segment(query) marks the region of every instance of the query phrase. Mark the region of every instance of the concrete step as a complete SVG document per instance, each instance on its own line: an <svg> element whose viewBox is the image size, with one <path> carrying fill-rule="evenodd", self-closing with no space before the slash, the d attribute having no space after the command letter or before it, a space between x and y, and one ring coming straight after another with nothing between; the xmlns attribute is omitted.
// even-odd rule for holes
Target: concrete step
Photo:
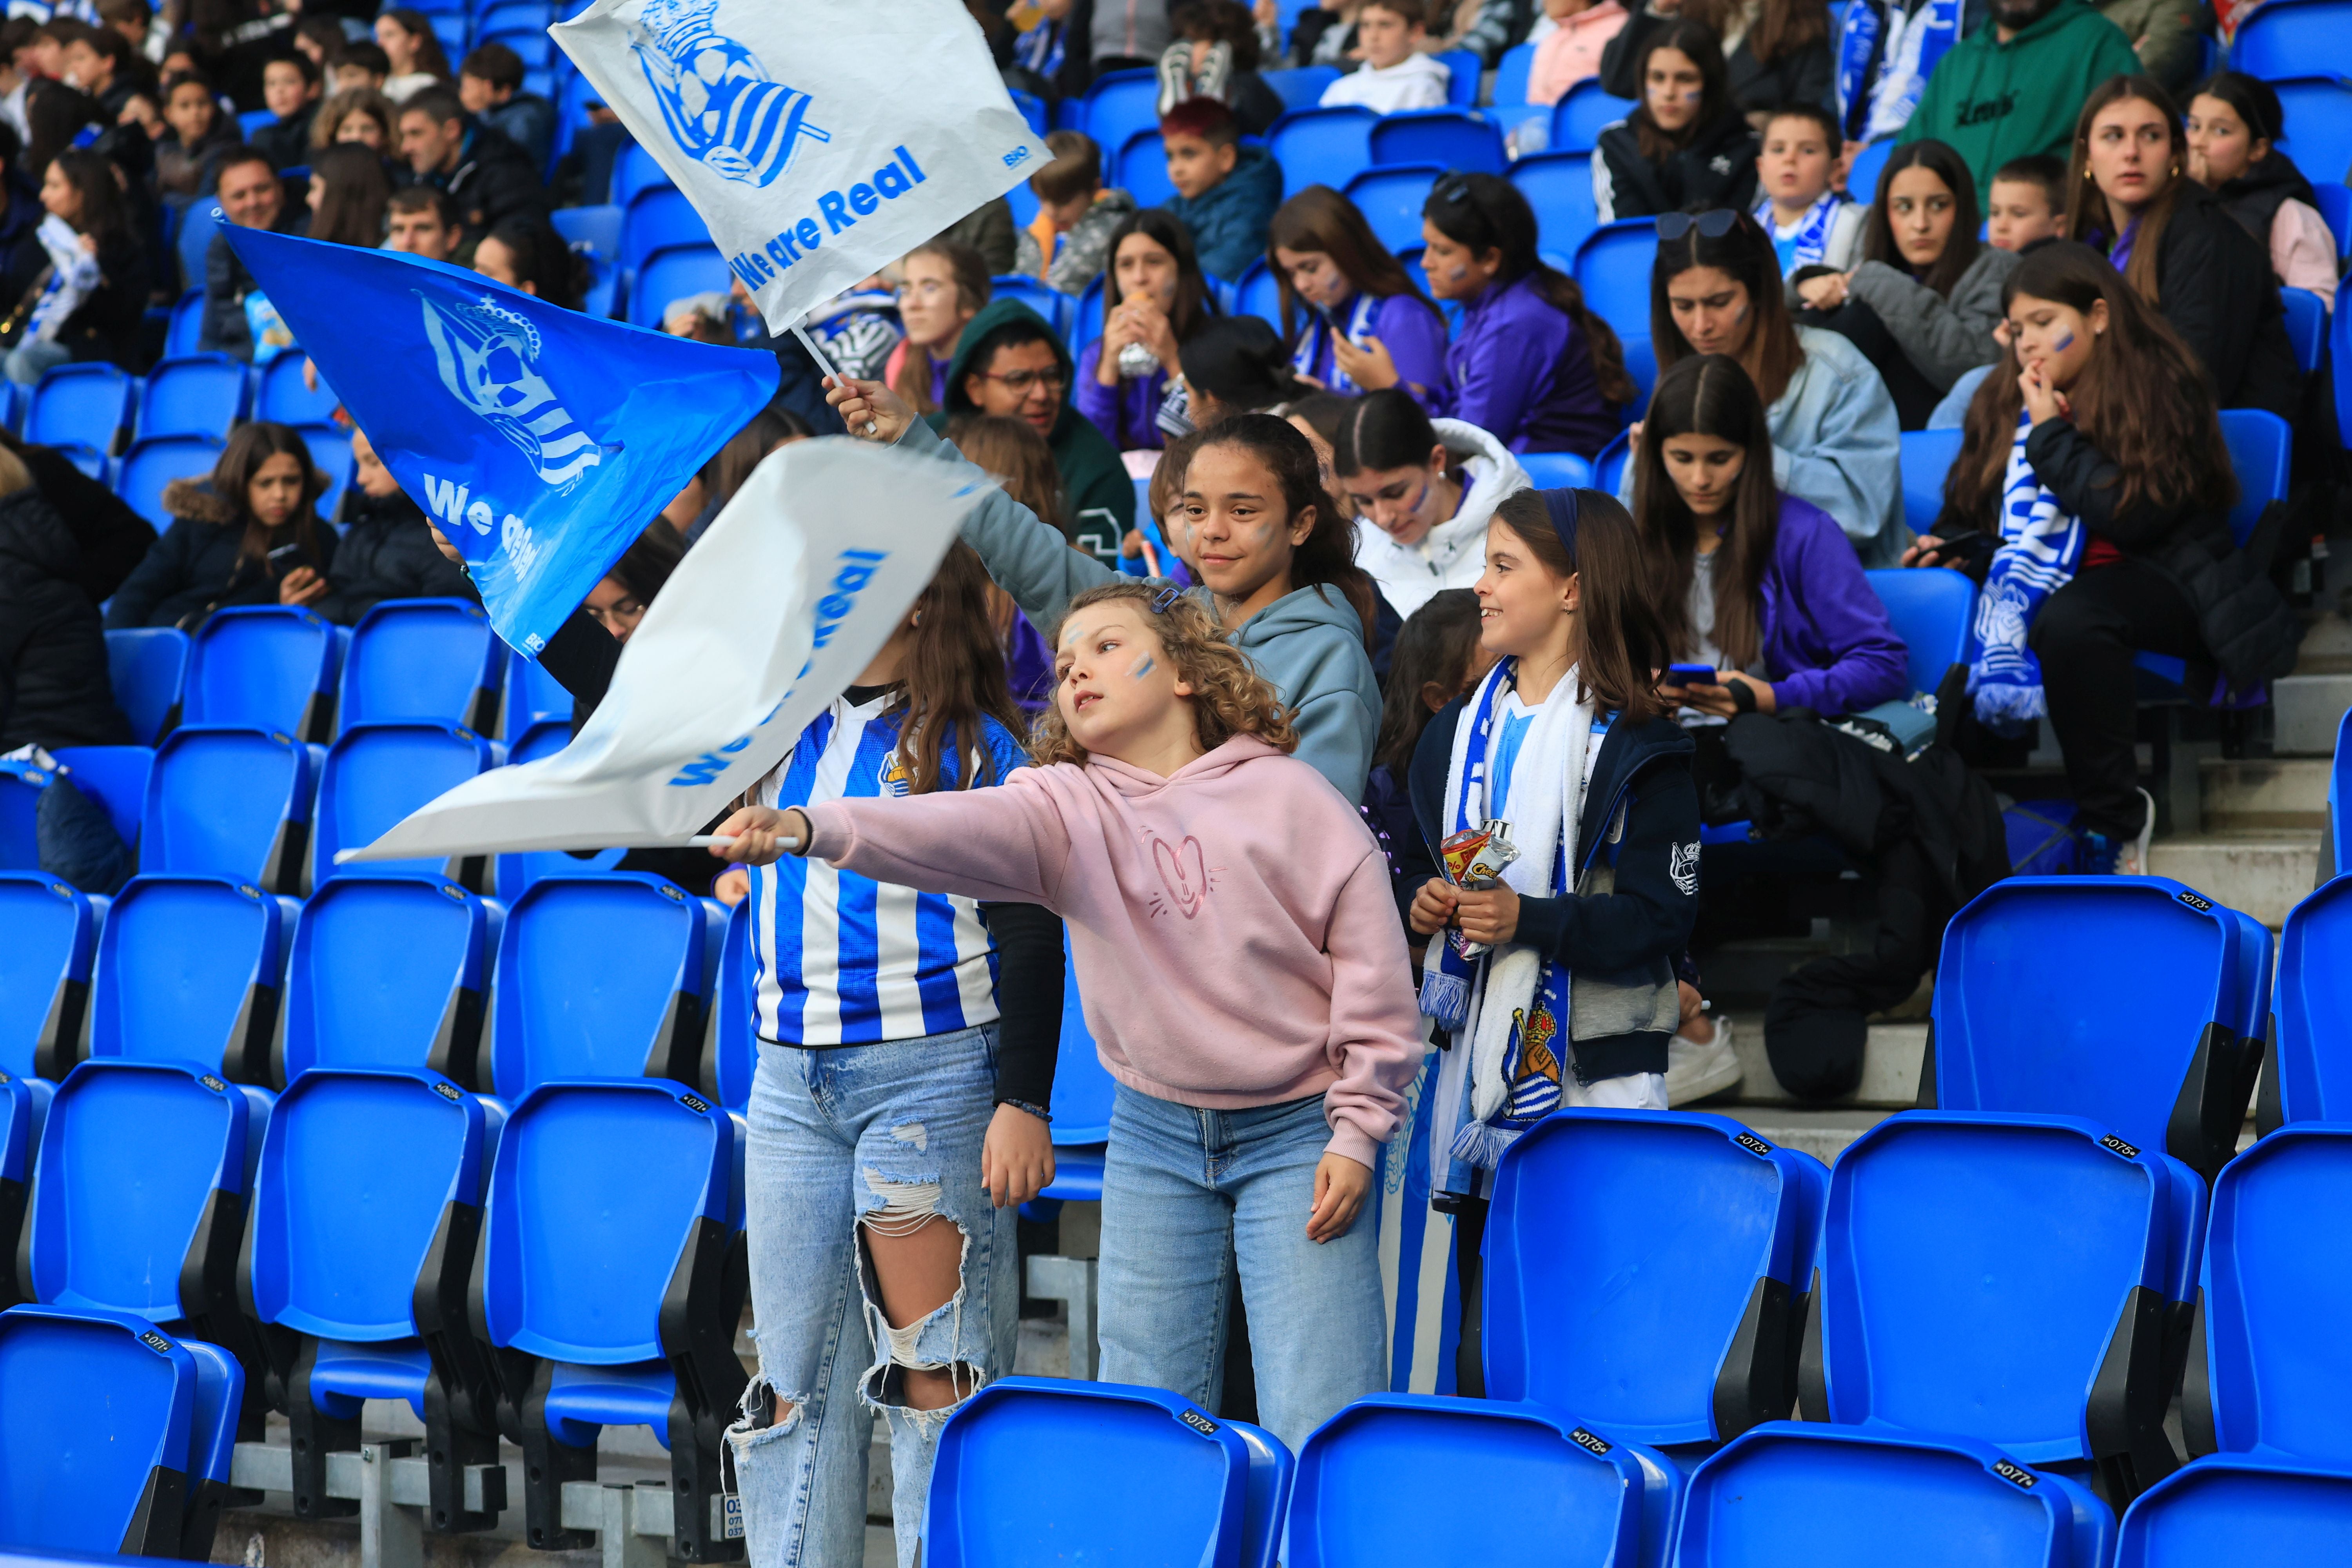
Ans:
<svg viewBox="0 0 2352 1568"><path fill-rule="evenodd" d="M2338 728L2345 711L2352 709L2352 673L2297 674L2274 681L2272 690L2274 727L2273 750L2281 755L2329 757L2333 754Z"/></svg>
<svg viewBox="0 0 2352 1568"><path fill-rule="evenodd" d="M2330 764L2326 759L2280 757L2240 760L2209 758L2200 763L2200 780L2204 830L2218 833L2265 833L2282 830L2315 832L2325 826Z"/></svg>
<svg viewBox="0 0 2352 1568"><path fill-rule="evenodd" d="M1706 1100L1683 1107L1745 1117L1750 1110L1769 1108L1864 1108L1880 1110L1906 1109L1915 1104L1927 1028L1925 1022L1879 1023L1870 1027L1860 1083L1853 1092L1831 1101L1802 1101L1783 1087L1772 1071L1765 1047L1763 1017L1759 1012L1729 1014L1732 1045L1744 1070L1740 1084Z"/></svg>
<svg viewBox="0 0 2352 1568"><path fill-rule="evenodd" d="M2150 847L2150 872L2173 878L2231 907L2251 914L2273 930L2281 928L2288 912L2314 889L2317 871L2320 837L2317 831L2235 834L2210 833L2158 840Z"/></svg>

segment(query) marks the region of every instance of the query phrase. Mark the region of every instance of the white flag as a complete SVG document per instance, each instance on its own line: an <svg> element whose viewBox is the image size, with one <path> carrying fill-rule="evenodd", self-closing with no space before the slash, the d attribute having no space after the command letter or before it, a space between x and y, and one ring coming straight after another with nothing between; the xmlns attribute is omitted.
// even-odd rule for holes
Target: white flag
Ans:
<svg viewBox="0 0 2352 1568"><path fill-rule="evenodd" d="M956 0L601 0L550 33L693 205L773 331L783 332L809 311L1027 178L1048 155L1009 96L976 23Z"/></svg>
<svg viewBox="0 0 2352 1568"><path fill-rule="evenodd" d="M984 486L942 465L839 437L794 443L767 457L669 579L625 647L608 693L573 742L555 756L478 775L427 804L351 858L369 860L681 843L786 756L804 728L870 663L929 581Z"/></svg>

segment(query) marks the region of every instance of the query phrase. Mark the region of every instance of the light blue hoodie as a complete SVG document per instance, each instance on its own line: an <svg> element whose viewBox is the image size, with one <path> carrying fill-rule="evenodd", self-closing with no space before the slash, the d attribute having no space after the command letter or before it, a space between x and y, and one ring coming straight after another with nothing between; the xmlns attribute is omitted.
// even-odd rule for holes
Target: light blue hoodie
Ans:
<svg viewBox="0 0 2352 1568"><path fill-rule="evenodd" d="M1308 587L1295 590L1255 615L1230 635L1295 712L1298 759L1317 768L1350 804L1361 800L1381 710L1381 699L1364 642L1362 622L1343 595L1333 589ZM1117 571L1071 547L1063 535L1003 491L992 491L965 521L961 537L977 552L989 573L1039 629L1050 636L1069 600L1085 590L1119 579ZM918 420L899 439L900 449L963 467L979 475L951 447ZM1216 617L1215 603L1204 586L1189 591Z"/></svg>

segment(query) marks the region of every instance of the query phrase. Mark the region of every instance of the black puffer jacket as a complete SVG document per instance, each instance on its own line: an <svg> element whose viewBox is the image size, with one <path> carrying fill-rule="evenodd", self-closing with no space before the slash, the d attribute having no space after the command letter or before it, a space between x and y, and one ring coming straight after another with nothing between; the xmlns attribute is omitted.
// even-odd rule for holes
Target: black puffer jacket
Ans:
<svg viewBox="0 0 2352 1568"><path fill-rule="evenodd" d="M130 743L130 726L113 701L100 614L76 581L80 556L69 529L37 487L0 496L0 752L32 742L49 749L74 745Z"/></svg>
<svg viewBox="0 0 2352 1568"><path fill-rule="evenodd" d="M2222 408L2263 408L2292 422L2296 420L2303 382L2284 327L2278 281L2272 268L2267 240L2255 240L2213 194L2186 179L2160 238L2158 256L2158 309L2207 369Z"/></svg>
<svg viewBox="0 0 2352 1568"><path fill-rule="evenodd" d="M64 521L79 550L74 578L93 604L105 603L144 559L157 539L156 531L141 515L103 483L84 474L66 455L53 447L20 443L0 431L0 444L12 448L29 468L40 491Z"/></svg>
<svg viewBox="0 0 2352 1568"><path fill-rule="evenodd" d="M1835 66L1832 39L1837 13L1832 12L1831 30L1809 45L1788 50L1769 65L1756 58L1746 37L1726 56L1727 86L1733 106L1747 112L1766 111L1791 103L1832 104ZM1604 92L1638 101L1643 96L1639 72L1643 52L1653 38L1677 19L1643 9L1637 11L1604 47L1598 75Z"/></svg>
<svg viewBox="0 0 2352 1568"><path fill-rule="evenodd" d="M425 176L410 175L406 183L433 184L446 191L457 204L468 241L477 240L506 217L519 215L544 221L552 205L537 166L527 151L503 133L469 117L454 169Z"/></svg>
<svg viewBox="0 0 2352 1568"><path fill-rule="evenodd" d="M331 594L312 605L323 617L341 625L354 625L379 602L391 599L434 598L478 599L471 579L436 548L420 508L400 491L383 500L360 497L335 548Z"/></svg>
<svg viewBox="0 0 2352 1568"><path fill-rule="evenodd" d="M166 486L163 503L176 519L113 596L105 617L107 627L173 626L192 629L215 609L245 605L273 605L278 602L278 575L265 561L245 562L238 559L246 524L242 510L213 491L205 482L180 479ZM310 523L318 566L331 578L339 535L331 526L313 520ZM297 541L298 524L290 521L273 532L271 547Z"/></svg>
<svg viewBox="0 0 2352 1568"><path fill-rule="evenodd" d="M1642 155L1637 130L1629 120L1601 132L1594 172L1595 197L1602 221L1727 207L1745 212L1754 205L1759 139L1743 115L1733 110L1698 131L1688 145L1654 163Z"/></svg>

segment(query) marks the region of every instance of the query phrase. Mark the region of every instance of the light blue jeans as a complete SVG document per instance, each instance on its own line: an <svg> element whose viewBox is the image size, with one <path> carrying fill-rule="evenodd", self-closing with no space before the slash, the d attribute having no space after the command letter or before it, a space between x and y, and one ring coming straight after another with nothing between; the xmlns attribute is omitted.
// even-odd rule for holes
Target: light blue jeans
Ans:
<svg viewBox="0 0 2352 1568"><path fill-rule="evenodd" d="M15 383L29 385L37 384L47 369L73 362L73 352L69 347L54 342L27 341L8 351L4 361L0 361L0 373Z"/></svg>
<svg viewBox="0 0 2352 1568"><path fill-rule="evenodd" d="M727 1433L753 1568L828 1568L862 1562L872 1412L880 1410L891 1427L894 1522L900 1568L914 1565L940 1430L954 1408L919 1412L903 1405L901 1365L973 1368L979 1375L962 1395L1010 1371L1017 1328L1016 1209L993 1207L981 1184L982 1144L993 1113L996 1028L987 1026L912 1040L811 1051L762 1043L749 1103L746 1188L751 1284L760 1368L745 1396L742 1418ZM964 1237L961 1291L947 1304L893 1336L859 1236L862 1226L900 1229L929 1212L953 1222Z"/></svg>
<svg viewBox="0 0 2352 1568"><path fill-rule="evenodd" d="M1099 1317L1103 1380L1167 1388L1213 1410L1222 1378L1230 1284L1237 1265L1250 1335L1260 1421L1296 1452L1314 1429L1350 1401L1384 1388L1385 1316L1378 1259L1376 1188L1346 1235L1319 1245L1307 1237L1317 1167L1329 1137L1322 1096L1244 1110L1202 1110L1120 1087L1117 1089L1104 1174Z"/></svg>

